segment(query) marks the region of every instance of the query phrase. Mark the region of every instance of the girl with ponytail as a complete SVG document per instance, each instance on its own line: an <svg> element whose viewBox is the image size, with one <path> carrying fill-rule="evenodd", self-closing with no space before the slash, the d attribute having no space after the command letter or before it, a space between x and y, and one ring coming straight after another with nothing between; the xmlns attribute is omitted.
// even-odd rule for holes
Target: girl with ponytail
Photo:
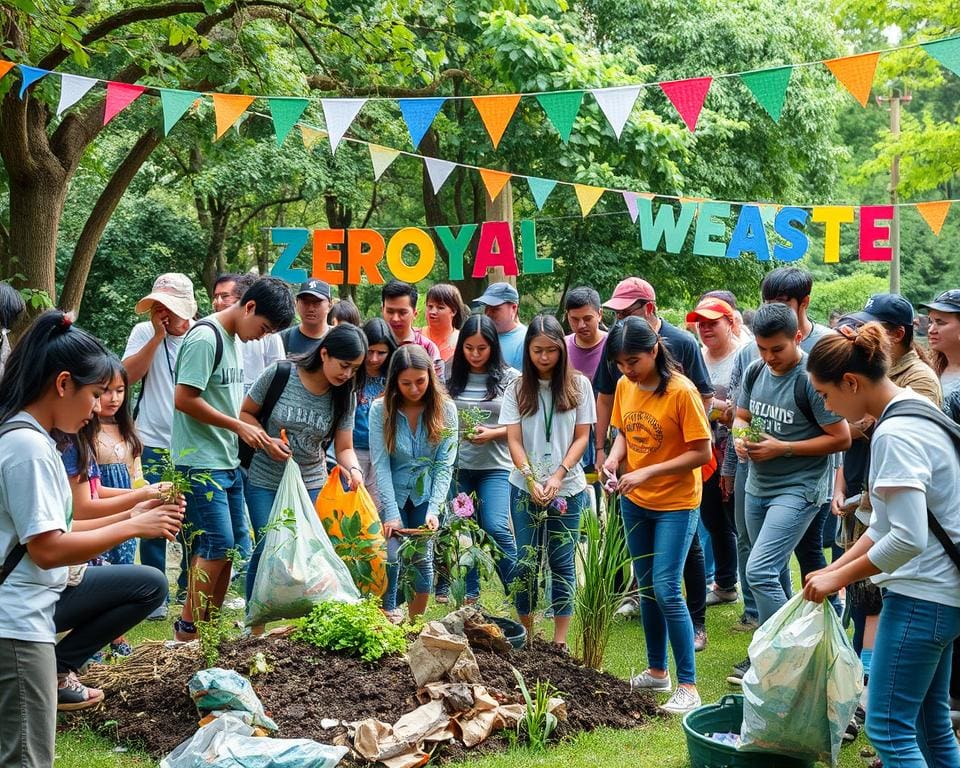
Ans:
<svg viewBox="0 0 960 768"><path fill-rule="evenodd" d="M953 644L960 636L960 556L954 544L960 540L960 463L952 436L960 435L954 424L926 399L909 389L902 389L890 379L890 341L882 325L873 321L861 327L841 326L838 334L822 338L811 351L806 367L812 383L831 411L854 423L870 416L878 421L870 445L869 488L872 511L868 529L844 555L825 568L807 575L804 597L818 603L845 586L868 577L885 591L872 657L866 723L867 735L885 766L960 765L960 753L950 723L949 688Z"/></svg>
<svg viewBox="0 0 960 768"><path fill-rule="evenodd" d="M0 764L35 767L53 765L57 710L79 709L98 703L103 692L86 688L76 679L76 670L111 640L141 621L167 598L166 576L146 566L122 565L71 572L68 566L77 566L133 537L175 539L183 516L183 504L163 504L156 498L119 513L88 520L73 520L70 485L51 433L55 429L68 434L78 433L99 411L99 399L110 383L112 368L108 352L94 337L72 325L70 317L55 309L40 315L11 352L0 386L0 556L4 564L0 573L0 725L3 731ZM71 632L57 644L57 632Z"/></svg>
<svg viewBox="0 0 960 768"><path fill-rule="evenodd" d="M679 373L669 351L644 319L630 316L613 327L607 342L608 361L622 372L614 397L611 423L619 431L603 468L609 490L619 490L624 528L640 591L640 605L647 646L648 668L631 681L633 686L667 693L673 689L667 666L667 637L677 664L678 686L662 710L680 715L702 704L696 688L694 628L680 589L685 560L698 524L702 491L701 466L711 458L711 433L699 392L691 381Z"/></svg>

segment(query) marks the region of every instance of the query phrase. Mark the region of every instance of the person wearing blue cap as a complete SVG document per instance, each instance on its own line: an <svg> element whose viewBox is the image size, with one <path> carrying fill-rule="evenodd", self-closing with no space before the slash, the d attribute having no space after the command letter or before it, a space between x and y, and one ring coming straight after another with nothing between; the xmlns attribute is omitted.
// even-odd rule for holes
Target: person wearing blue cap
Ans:
<svg viewBox="0 0 960 768"><path fill-rule="evenodd" d="M527 326L519 322L518 315L519 294L513 286L506 282L497 282L489 285L485 291L474 303L482 305L485 313L496 325L503 358L508 365L518 370L522 370L523 346Z"/></svg>

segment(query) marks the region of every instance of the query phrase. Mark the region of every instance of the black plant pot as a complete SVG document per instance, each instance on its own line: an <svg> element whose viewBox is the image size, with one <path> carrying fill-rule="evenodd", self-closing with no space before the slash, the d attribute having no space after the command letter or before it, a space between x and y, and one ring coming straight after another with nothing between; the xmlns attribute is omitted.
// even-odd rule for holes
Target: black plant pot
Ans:
<svg viewBox="0 0 960 768"><path fill-rule="evenodd" d="M514 649L519 649L523 648L526 642L527 634L525 627L520 623L512 619L484 614L486 619L500 627L504 634L506 639Z"/></svg>

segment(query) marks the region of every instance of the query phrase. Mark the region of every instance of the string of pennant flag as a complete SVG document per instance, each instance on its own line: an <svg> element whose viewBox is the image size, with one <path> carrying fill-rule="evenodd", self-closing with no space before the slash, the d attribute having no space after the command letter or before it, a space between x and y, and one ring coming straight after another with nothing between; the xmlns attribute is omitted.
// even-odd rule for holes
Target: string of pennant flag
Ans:
<svg viewBox="0 0 960 768"><path fill-rule="evenodd" d="M823 64L863 107L868 101L878 61L881 55L919 47L945 68L960 76L960 34L933 40L836 58L776 66L755 70L601 88L471 96L332 98L319 99L331 145L334 152L367 101L395 101L407 128L412 146L417 148L445 102L460 99L471 100L495 149L497 148L523 97L535 98L564 143L568 142L586 94L590 94L604 115L618 141L642 89L656 87L662 91L690 132L695 132L705 100L714 80L739 79L770 118L779 123L793 70ZM59 77L61 86L57 116L73 106L97 85L105 86L104 126L146 92L158 93L162 103L164 135L200 100L208 98L213 102L216 125L215 139L222 137L258 98L267 101L279 144L310 106L310 98L251 94L208 93L125 83L51 71L19 63L0 60L0 79L16 67L21 75L19 94L21 100L32 85L48 75Z"/></svg>

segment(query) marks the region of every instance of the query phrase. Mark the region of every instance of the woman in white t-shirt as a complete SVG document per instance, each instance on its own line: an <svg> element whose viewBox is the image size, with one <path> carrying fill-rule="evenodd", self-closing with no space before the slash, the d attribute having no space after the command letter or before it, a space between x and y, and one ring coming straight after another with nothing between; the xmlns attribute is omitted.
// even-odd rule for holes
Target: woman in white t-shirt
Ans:
<svg viewBox="0 0 960 768"><path fill-rule="evenodd" d="M522 376L505 390L499 422L507 427L507 440L514 467L509 479L513 490L512 518L517 541L516 604L519 617L531 639L540 565L546 552L552 576L551 602L554 614L554 643L565 648L572 609L575 577L574 544L579 532L581 511L587 502L586 483L581 461L589 439L590 426L597 420L590 382L569 365L563 328L553 316L541 315L534 318L527 330L523 347Z"/></svg>
<svg viewBox="0 0 960 768"><path fill-rule="evenodd" d="M955 446L945 428L930 423L943 415L925 399L889 380L889 339L880 323L869 323L857 330L844 325L838 334L822 338L811 352L806 366L812 382L830 410L854 423L868 416L879 420L871 441L869 483L872 511L869 529L840 559L808 576L803 595L817 603L849 584L869 577L886 591L872 658L866 722L867 735L886 768L960 765L960 752L951 727L948 694L953 643L960 635L960 563L955 564L928 521L937 520L950 542L960 542L960 510L955 503L960 493L960 463ZM891 415L903 404L928 411L929 416Z"/></svg>

